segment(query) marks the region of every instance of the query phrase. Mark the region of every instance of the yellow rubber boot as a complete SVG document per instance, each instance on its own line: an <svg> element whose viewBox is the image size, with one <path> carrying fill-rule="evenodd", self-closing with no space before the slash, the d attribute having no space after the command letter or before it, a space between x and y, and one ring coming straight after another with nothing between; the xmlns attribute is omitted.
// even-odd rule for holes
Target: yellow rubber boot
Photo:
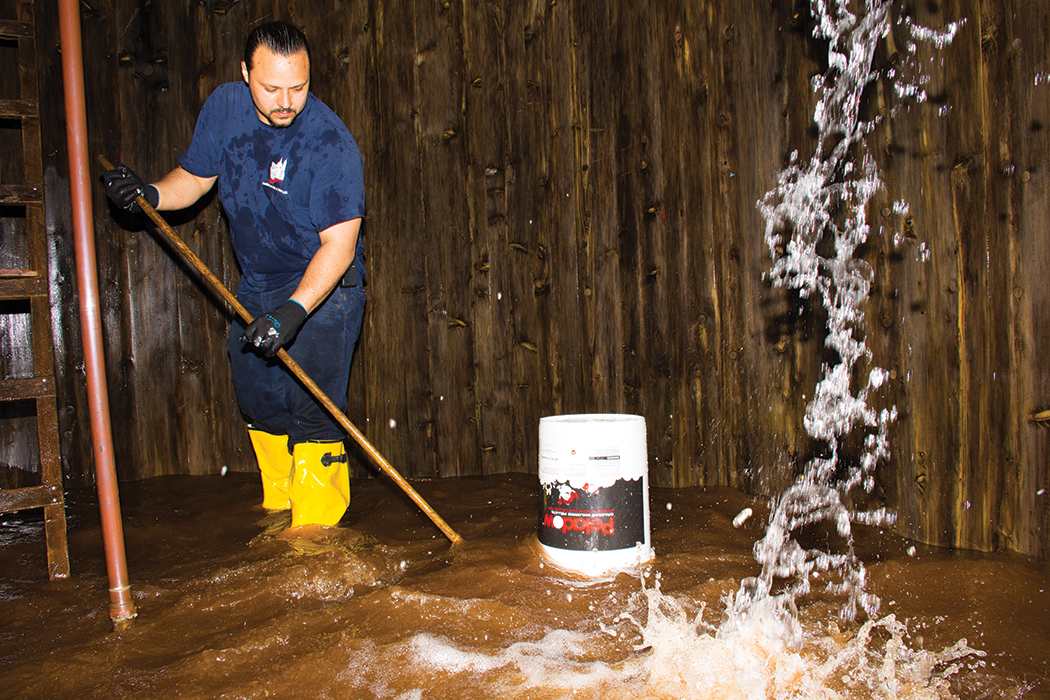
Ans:
<svg viewBox="0 0 1050 700"><path fill-rule="evenodd" d="M337 524L345 512L350 502L350 488L348 466L344 443L340 442L307 442L296 444L293 449L294 470L289 491L292 510L292 527L311 525L333 526Z"/></svg>
<svg viewBox="0 0 1050 700"><path fill-rule="evenodd" d="M290 509L289 484L293 469L293 459L288 447L288 436L275 435L249 427L249 434L260 469L263 488L263 508L275 511Z"/></svg>

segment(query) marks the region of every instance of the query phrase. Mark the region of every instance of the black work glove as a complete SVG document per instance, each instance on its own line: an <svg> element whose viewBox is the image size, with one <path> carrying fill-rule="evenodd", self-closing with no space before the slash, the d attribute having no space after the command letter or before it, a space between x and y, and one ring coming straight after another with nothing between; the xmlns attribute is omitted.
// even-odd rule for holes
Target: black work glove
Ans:
<svg viewBox="0 0 1050 700"><path fill-rule="evenodd" d="M240 339L242 342L249 343L260 349L264 357L268 358L272 357L283 347L291 343L299 329L307 317L307 313L301 305L290 298L279 308L272 312L261 315L249 324Z"/></svg>
<svg viewBox="0 0 1050 700"><path fill-rule="evenodd" d="M113 169L105 172L102 177L107 195L116 205L132 213L141 213L141 209L135 200L137 196L143 196L151 206L156 207L159 202L159 194L156 188L151 185L147 185L141 178L126 166L122 164Z"/></svg>

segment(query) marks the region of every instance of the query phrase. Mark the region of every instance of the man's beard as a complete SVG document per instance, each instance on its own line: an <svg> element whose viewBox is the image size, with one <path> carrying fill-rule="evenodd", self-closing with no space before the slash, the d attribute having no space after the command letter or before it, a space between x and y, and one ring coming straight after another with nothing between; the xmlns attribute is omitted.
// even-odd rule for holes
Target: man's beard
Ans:
<svg viewBox="0 0 1050 700"><path fill-rule="evenodd" d="M291 126L294 122L299 113L294 110L290 110L286 112L275 110L267 114L267 120L270 125L279 128L285 128ZM278 122L277 119L283 119L288 121Z"/></svg>

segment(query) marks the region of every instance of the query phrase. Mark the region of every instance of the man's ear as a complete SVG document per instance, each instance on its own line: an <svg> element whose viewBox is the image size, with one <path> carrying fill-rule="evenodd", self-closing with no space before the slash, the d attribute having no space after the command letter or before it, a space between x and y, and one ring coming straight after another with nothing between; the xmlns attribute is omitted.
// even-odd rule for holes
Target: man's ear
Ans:
<svg viewBox="0 0 1050 700"><path fill-rule="evenodd" d="M248 70L245 62L241 60L241 67L243 79L247 85L249 81L248 74Z"/></svg>

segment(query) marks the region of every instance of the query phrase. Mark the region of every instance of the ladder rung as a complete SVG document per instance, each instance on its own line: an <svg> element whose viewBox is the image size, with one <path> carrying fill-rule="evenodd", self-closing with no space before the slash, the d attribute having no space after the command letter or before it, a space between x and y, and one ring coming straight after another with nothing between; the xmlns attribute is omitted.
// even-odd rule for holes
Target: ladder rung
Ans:
<svg viewBox="0 0 1050 700"><path fill-rule="evenodd" d="M11 38L34 37L34 27L32 23L13 20L0 20L0 37L5 38Z"/></svg>
<svg viewBox="0 0 1050 700"><path fill-rule="evenodd" d="M43 199L42 187L38 186L24 185L0 185L0 204L33 204L42 203Z"/></svg>
<svg viewBox="0 0 1050 700"><path fill-rule="evenodd" d="M32 23L9 20L0 20L0 37L7 38L11 38L34 37L34 28Z"/></svg>
<svg viewBox="0 0 1050 700"><path fill-rule="evenodd" d="M0 299L26 299L36 296L43 296L48 294L46 280L41 276L30 271L19 271L2 270L0 274ZM30 274L7 275L11 272L26 273Z"/></svg>
<svg viewBox="0 0 1050 700"><path fill-rule="evenodd" d="M0 118L11 118L20 119L38 117L39 102L35 100L0 100Z"/></svg>
<svg viewBox="0 0 1050 700"><path fill-rule="evenodd" d="M56 505L62 505L63 501L61 489L55 485L37 486L0 490L0 513L11 513L30 508L35 508Z"/></svg>
<svg viewBox="0 0 1050 700"><path fill-rule="evenodd" d="M33 377L22 379L9 379L0 381L0 401L15 401L54 397L54 380L49 377Z"/></svg>

